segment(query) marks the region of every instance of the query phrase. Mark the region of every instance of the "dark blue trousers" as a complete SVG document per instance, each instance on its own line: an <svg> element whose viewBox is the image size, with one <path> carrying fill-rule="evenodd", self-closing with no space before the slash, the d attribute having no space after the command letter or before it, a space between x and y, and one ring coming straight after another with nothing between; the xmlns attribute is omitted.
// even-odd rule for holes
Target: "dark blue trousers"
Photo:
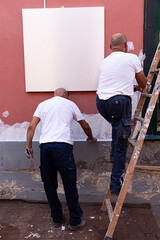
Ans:
<svg viewBox="0 0 160 240"><path fill-rule="evenodd" d="M126 154L128 139L131 133L131 112L132 110L131 99L129 96L117 95L115 96L110 98L106 100L100 100L97 95L96 104L99 112L112 126L112 144L111 155L113 158L113 166L111 176L111 181L110 188L112 193L117 193L120 191L122 183L123 183L123 179L122 175L125 169L126 155Z"/></svg>
<svg viewBox="0 0 160 240"><path fill-rule="evenodd" d="M57 177L57 172L59 172L61 176L64 188L66 198L69 210L70 216L70 225L76 225L80 223L82 215L82 211L78 202L78 198L79 198L76 184L77 176L77 171L74 159L73 152L73 146L66 143L54 142L52 143L48 143L40 144L40 168L42 181L44 182L44 187L45 191L51 210L51 215L54 222L60 222L63 218L63 213L61 205L57 193L58 184Z"/></svg>

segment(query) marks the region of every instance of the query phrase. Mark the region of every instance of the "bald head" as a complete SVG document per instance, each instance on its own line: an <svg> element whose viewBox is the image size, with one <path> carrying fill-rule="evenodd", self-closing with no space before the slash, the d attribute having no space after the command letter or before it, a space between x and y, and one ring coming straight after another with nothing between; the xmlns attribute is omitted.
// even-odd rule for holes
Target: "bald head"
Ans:
<svg viewBox="0 0 160 240"><path fill-rule="evenodd" d="M117 34L113 34L111 38L111 43L110 48L111 46L112 51L120 51L127 52L127 39L125 35L120 33L115 33Z"/></svg>
<svg viewBox="0 0 160 240"><path fill-rule="evenodd" d="M59 88L55 90L54 95L54 96L58 96L63 97L68 99L68 91L67 93L66 89L62 88Z"/></svg>

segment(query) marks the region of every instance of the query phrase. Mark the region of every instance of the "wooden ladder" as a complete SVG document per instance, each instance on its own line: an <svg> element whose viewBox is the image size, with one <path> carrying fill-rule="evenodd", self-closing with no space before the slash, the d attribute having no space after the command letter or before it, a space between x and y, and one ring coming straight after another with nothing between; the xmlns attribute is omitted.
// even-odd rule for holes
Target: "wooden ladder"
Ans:
<svg viewBox="0 0 160 240"><path fill-rule="evenodd" d="M136 164L138 160L141 150L151 119L157 100L159 96L160 90L160 68L158 68L158 66L160 59L160 41L159 43L153 59L147 78L148 80L146 87L141 95L134 117L133 122L131 134L131 140L128 141L133 145L134 148L127 171L125 175L124 181L115 206L114 211L113 210L111 203L111 195L110 188L108 191L102 205L101 210L103 212L108 211L108 214L110 222L105 236L103 240L107 240L112 239L117 223L124 202L129 186L132 177L136 167ZM133 134L138 120L139 121L143 124L142 125L138 137L136 141L132 139ZM145 115L144 119L141 116L142 109L146 99L146 97L150 97L150 99ZM157 73L157 75L153 90L151 94L147 93L149 92L147 84L151 85L152 84L155 73ZM137 166L140 168L148 170L153 168L154 170L159 168L160 167L152 166Z"/></svg>

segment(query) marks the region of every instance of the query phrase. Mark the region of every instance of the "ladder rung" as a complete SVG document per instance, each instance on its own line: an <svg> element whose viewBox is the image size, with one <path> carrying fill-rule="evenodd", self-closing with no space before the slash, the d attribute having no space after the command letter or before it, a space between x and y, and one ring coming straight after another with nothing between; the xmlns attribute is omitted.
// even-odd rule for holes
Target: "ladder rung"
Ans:
<svg viewBox="0 0 160 240"><path fill-rule="evenodd" d="M137 121L143 122L144 120L145 119L139 116L134 116L134 119L139 120Z"/></svg>
<svg viewBox="0 0 160 240"><path fill-rule="evenodd" d="M160 170L160 166L148 166L140 165L136 165L136 167L134 168L139 169L152 170Z"/></svg>
<svg viewBox="0 0 160 240"><path fill-rule="evenodd" d="M111 221L113 214L113 209L111 204L110 199L105 199L106 204L109 218L110 222Z"/></svg>
<svg viewBox="0 0 160 240"><path fill-rule="evenodd" d="M127 140L129 141L129 143L135 147L136 145L136 141L132 139Z"/></svg>
<svg viewBox="0 0 160 240"><path fill-rule="evenodd" d="M138 172L151 175L160 175L160 172L152 171L147 171L135 169L135 170L133 171Z"/></svg>
<svg viewBox="0 0 160 240"><path fill-rule="evenodd" d="M153 171L160 171L160 166L150 166L140 165L136 165L135 168L136 169L148 170ZM127 168L129 164L127 162L126 164L126 168Z"/></svg>
<svg viewBox="0 0 160 240"><path fill-rule="evenodd" d="M155 69L150 71L151 73L158 72L160 71L160 68Z"/></svg>
<svg viewBox="0 0 160 240"><path fill-rule="evenodd" d="M151 97L152 95L153 94L146 93L142 93L142 96Z"/></svg>

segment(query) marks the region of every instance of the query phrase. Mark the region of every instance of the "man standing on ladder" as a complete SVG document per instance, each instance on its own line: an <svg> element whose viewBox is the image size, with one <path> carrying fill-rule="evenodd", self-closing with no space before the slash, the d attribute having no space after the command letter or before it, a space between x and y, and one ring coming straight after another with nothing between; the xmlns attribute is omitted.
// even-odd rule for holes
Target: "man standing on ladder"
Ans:
<svg viewBox="0 0 160 240"><path fill-rule="evenodd" d="M127 52L127 40L126 36L120 33L115 33L111 38L111 43L110 47L112 51L110 55L103 60L100 66L100 70L99 83L97 91L97 97L96 102L98 110L103 117L112 124L112 145L111 156L113 159L113 166L112 170L111 177L110 189L112 194L119 194L123 181L122 175L125 169L126 154L128 139L131 133L131 112L132 114L131 96L133 95L133 91L143 91L146 85L147 79L144 74L141 65L139 58L135 55ZM137 81L137 85L134 87L135 77Z"/></svg>

